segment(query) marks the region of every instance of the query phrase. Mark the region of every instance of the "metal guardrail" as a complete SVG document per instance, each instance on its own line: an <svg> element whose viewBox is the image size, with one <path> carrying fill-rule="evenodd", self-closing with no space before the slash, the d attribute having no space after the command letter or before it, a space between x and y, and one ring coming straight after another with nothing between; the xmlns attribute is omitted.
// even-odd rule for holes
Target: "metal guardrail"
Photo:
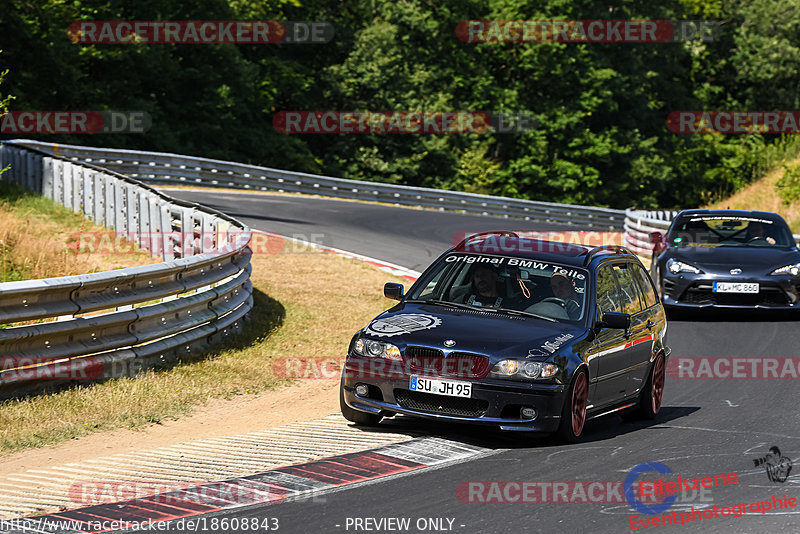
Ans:
<svg viewBox="0 0 800 534"><path fill-rule="evenodd" d="M195 204L174 199L122 174L11 142L0 145L0 168L11 165L3 177L39 193L114 230L165 261L161 263L97 273L27 281L0 283L0 332L0 397L11 397L34 392L46 387L80 380L132 376L143 370L201 354L241 329L243 319L253 306L249 244L251 232L246 226L225 214Z"/></svg>
<svg viewBox="0 0 800 534"><path fill-rule="evenodd" d="M625 213L624 230L625 234L624 239L626 246L638 254L648 257L652 255L653 246L650 242L649 232L658 231L665 234L671 223L673 218L677 215L678 211L651 211L628 209Z"/></svg>
<svg viewBox="0 0 800 534"><path fill-rule="evenodd" d="M650 242L649 232L658 231L665 235L673 219L680 212L676 211L651 211L629 209L625 211L624 234L625 245L638 254L648 257L652 256L653 246ZM796 243L800 244L800 234L794 234L793 237Z"/></svg>
<svg viewBox="0 0 800 534"><path fill-rule="evenodd" d="M341 198L365 200L412 206L461 211L467 213L515 218L573 226L582 229L621 231L623 227L624 211L620 210L524 200L434 189L343 179L236 163L167 153L98 148L69 145L59 145L27 140L13 140L14 144L40 149L78 161L90 162L154 185L189 185L207 187L221 187L311 194Z"/></svg>

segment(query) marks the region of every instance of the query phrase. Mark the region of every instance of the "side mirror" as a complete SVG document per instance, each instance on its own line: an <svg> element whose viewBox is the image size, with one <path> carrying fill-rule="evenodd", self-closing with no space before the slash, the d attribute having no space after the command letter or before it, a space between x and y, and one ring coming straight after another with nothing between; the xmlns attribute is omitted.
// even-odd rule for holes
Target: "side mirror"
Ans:
<svg viewBox="0 0 800 534"><path fill-rule="evenodd" d="M386 283L384 286L384 296L389 299L398 300L398 301L402 299L404 295L404 287L402 284L394 283Z"/></svg>
<svg viewBox="0 0 800 534"><path fill-rule="evenodd" d="M654 231L649 233L649 235L650 243L655 245L664 242L664 236L661 232L657 231Z"/></svg>
<svg viewBox="0 0 800 534"><path fill-rule="evenodd" d="M650 242L653 246L653 250L655 254L659 254L665 249L667 248L666 238L661 232L655 231L649 233Z"/></svg>
<svg viewBox="0 0 800 534"><path fill-rule="evenodd" d="M603 313L602 319L598 324L599 327L604 328L620 329L625 330L629 329L631 320L631 316L627 313L611 312Z"/></svg>

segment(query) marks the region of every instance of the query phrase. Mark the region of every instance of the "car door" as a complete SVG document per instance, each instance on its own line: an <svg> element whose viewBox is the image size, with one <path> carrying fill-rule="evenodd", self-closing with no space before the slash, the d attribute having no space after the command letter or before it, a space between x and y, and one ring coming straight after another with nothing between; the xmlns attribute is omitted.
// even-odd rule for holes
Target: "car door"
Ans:
<svg viewBox="0 0 800 534"><path fill-rule="evenodd" d="M598 331L587 354L592 382L590 386L590 397L591 407L595 408L609 405L624 397L628 388L627 370L629 366L628 341L625 337L625 332L619 329L603 328ZM596 306L596 322L600 321L604 313L622 311L620 293L611 264L603 264L597 268L594 279L594 286Z"/></svg>
<svg viewBox="0 0 800 534"><path fill-rule="evenodd" d="M626 396L636 395L643 384L642 379L645 375L652 350L652 326L648 324L648 310L644 304L639 285L634 278L638 275L635 270L637 266L631 262L614 263L612 267L620 292L620 303L623 311L631 316L630 328L623 335L626 341L624 354L626 359L625 365L626 377Z"/></svg>
<svg viewBox="0 0 800 534"><path fill-rule="evenodd" d="M632 264L635 279L639 287L644 309L643 318L645 322L645 327L651 339L646 343L650 350L637 355L640 359L637 363L637 368L633 373L632 378L637 386L637 390L644 386L649 367L653 343L662 335L666 325L666 317L656 295L651 279L643 267L637 264Z"/></svg>

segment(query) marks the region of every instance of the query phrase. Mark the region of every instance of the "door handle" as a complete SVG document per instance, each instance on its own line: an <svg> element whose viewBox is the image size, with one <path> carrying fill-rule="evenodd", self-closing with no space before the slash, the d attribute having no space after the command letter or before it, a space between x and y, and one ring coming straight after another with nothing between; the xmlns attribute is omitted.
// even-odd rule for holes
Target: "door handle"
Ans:
<svg viewBox="0 0 800 534"><path fill-rule="evenodd" d="M646 328L649 330L653 328L655 325L655 323L650 320L648 320L646 324Z"/></svg>

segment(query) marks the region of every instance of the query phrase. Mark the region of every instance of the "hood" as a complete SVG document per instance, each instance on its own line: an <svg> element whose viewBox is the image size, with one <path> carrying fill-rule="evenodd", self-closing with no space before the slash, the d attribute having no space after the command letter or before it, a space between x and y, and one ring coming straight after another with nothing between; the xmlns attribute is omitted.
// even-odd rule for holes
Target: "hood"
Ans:
<svg viewBox="0 0 800 534"><path fill-rule="evenodd" d="M800 252L795 248L763 246L752 246L732 247L721 246L719 247L670 247L668 257L695 265L707 273L719 273L728 274L731 268L741 268L744 273L763 274L785 265L800 262Z"/></svg>
<svg viewBox="0 0 800 534"><path fill-rule="evenodd" d="M494 357L535 357L541 359L584 338L588 332L587 328L559 322L478 310L458 309L437 305L412 303L399 305L375 318L363 331L365 336L397 345L402 350L408 345L418 345L454 351L479 353ZM443 343L447 340L455 341L455 345L447 346Z"/></svg>

